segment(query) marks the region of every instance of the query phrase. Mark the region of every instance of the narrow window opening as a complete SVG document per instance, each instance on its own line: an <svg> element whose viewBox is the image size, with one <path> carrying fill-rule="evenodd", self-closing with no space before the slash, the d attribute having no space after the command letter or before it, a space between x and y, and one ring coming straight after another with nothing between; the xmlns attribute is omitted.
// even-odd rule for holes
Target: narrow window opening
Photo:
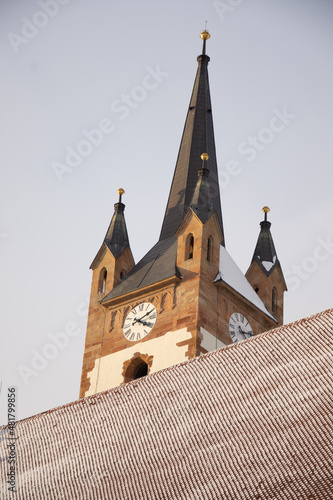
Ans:
<svg viewBox="0 0 333 500"><path fill-rule="evenodd" d="M185 260L188 260L193 259L194 245L194 236L191 234L189 234L186 241L186 251Z"/></svg>
<svg viewBox="0 0 333 500"><path fill-rule="evenodd" d="M210 262L214 261L213 260L213 238L211 236L208 238L207 245L207 260Z"/></svg>
<svg viewBox="0 0 333 500"><path fill-rule="evenodd" d="M102 285L102 293L105 293L106 287L107 272L106 269L103 276Z"/></svg>
<svg viewBox="0 0 333 500"><path fill-rule="evenodd" d="M107 271L104 267L101 272L100 275L98 289L98 293L105 293L106 289Z"/></svg>
<svg viewBox="0 0 333 500"><path fill-rule="evenodd" d="M122 280L125 276L125 275L124 271L121 271L120 274L120 280Z"/></svg>
<svg viewBox="0 0 333 500"><path fill-rule="evenodd" d="M276 288L273 288L272 293L272 309L273 313L276 313L277 311L277 292Z"/></svg>
<svg viewBox="0 0 333 500"><path fill-rule="evenodd" d="M258 294L259 290L259 287L257 286L255 286L254 289L257 294Z"/></svg>

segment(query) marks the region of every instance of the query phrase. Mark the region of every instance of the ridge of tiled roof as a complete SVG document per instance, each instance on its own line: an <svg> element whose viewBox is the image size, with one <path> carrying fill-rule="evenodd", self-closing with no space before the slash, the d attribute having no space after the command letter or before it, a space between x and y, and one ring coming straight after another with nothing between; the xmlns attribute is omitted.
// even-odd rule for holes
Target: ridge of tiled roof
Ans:
<svg viewBox="0 0 333 500"><path fill-rule="evenodd" d="M325 311L166 369L141 379L18 422L16 427L18 460L17 472L18 498L59 500L65 498L85 500L117 498L122 500L136 498L160 499L165 498L212 500L218 498L238 500L310 498L314 500L328 500L332 490L332 431L330 420L332 408L331 390L333 379L331 367L333 335L333 308ZM0 463L0 469L7 466L5 460ZM3 492L7 486L4 481L1 487Z"/></svg>
<svg viewBox="0 0 333 500"><path fill-rule="evenodd" d="M204 358L214 356L217 351L224 351L230 349L237 349L245 343L252 342L257 342L266 337L292 329L294 330L296 327L305 325L313 320L328 316L332 321L332 329L333 327L333 307L301 319L296 320L285 325L280 326L249 338L241 342L237 342L204 354L198 357L193 358L171 366L157 372L148 375L148 377L155 377L162 373L169 371L177 370L179 366L183 366L200 361ZM116 393L127 385L140 383L144 381L146 377L140 379L134 380L123 385L111 388L101 392L90 395L85 397L45 411L17 421L16 424L42 416L46 414L72 406L94 398L98 398L102 395L115 392ZM0 426L0 430L7 427L7 425Z"/></svg>

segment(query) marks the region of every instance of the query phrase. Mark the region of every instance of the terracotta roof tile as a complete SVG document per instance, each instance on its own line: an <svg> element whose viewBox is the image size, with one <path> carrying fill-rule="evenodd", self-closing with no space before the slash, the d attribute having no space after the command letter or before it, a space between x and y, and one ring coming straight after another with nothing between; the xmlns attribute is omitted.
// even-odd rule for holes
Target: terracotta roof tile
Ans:
<svg viewBox="0 0 333 500"><path fill-rule="evenodd" d="M222 498L227 500L280 499L330 499L333 492L332 369L333 314L333 309L301 320L153 374L142 379L16 423L18 499L187 499L211 499ZM2 479L7 475L7 460L0 462ZM1 498L8 498L6 484L1 482ZM1 440L1 459L6 456L6 440Z"/></svg>

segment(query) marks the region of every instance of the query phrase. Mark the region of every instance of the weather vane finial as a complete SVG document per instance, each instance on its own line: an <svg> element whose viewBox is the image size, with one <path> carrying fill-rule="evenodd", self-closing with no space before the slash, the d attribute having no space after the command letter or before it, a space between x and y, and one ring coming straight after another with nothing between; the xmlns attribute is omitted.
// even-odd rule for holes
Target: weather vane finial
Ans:
<svg viewBox="0 0 333 500"><path fill-rule="evenodd" d="M207 21L205 21L205 30L201 32L200 36L203 41L203 44L202 55L205 55L206 51L206 39L207 41L210 37L210 35L208 31L206 30L207 26Z"/></svg>
<svg viewBox="0 0 333 500"><path fill-rule="evenodd" d="M262 209L263 213L264 211L265 217L265 221L267 221L267 214L270 210L271 209L267 206L264 206Z"/></svg>
<svg viewBox="0 0 333 500"><path fill-rule="evenodd" d="M125 192L124 189L120 188L117 190L117 194L119 195L119 203L121 203L122 197L122 196Z"/></svg>

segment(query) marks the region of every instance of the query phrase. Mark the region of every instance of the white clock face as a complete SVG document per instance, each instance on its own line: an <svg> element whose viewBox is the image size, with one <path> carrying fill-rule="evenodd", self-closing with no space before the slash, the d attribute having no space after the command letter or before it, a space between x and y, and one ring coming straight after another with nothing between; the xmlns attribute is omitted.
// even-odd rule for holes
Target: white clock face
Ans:
<svg viewBox="0 0 333 500"><path fill-rule="evenodd" d="M233 313L230 318L229 323L229 329L231 337L234 342L238 342L246 339L254 335L251 327L247 319L240 313Z"/></svg>
<svg viewBox="0 0 333 500"><path fill-rule="evenodd" d="M138 341L148 335L154 326L157 318L157 312L155 306L150 303L145 302L138 305L131 310L125 319L123 327L123 331L124 335L129 341L133 342Z"/></svg>

